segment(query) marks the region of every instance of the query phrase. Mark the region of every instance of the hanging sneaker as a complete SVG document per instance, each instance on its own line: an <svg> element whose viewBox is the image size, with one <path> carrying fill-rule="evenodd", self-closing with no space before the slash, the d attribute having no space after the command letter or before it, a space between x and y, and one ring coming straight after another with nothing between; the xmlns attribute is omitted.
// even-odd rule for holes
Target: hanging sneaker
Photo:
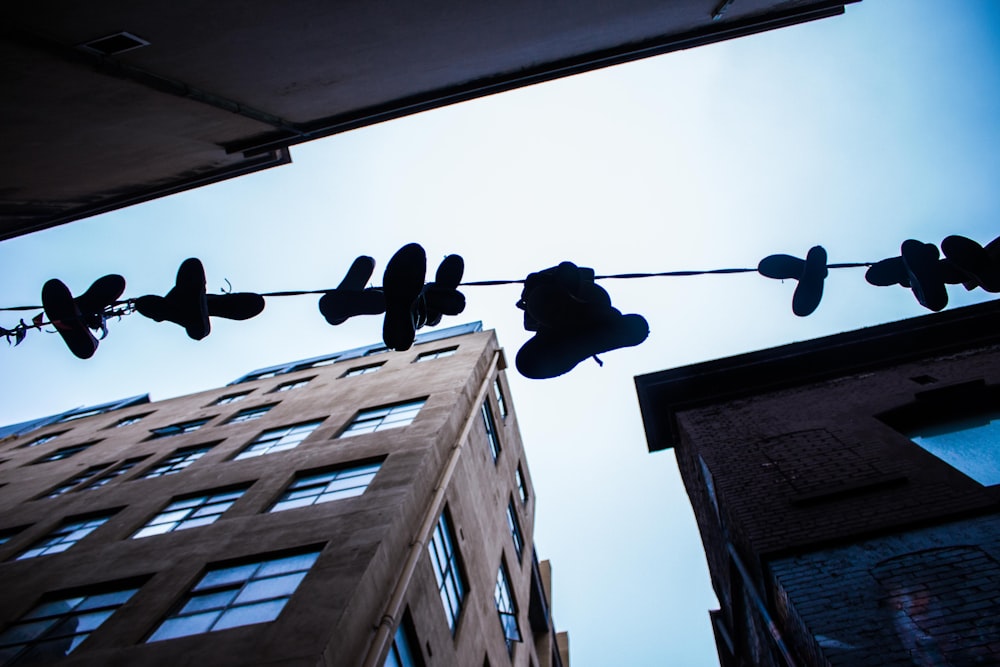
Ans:
<svg viewBox="0 0 1000 667"><path fill-rule="evenodd" d="M374 259L367 256L359 256L354 260L345 277L335 290L328 291L319 299L319 310L329 324L336 326L342 324L352 317L360 315L376 315L385 313L385 297L381 290L366 288L375 267Z"/></svg>
<svg viewBox="0 0 1000 667"><path fill-rule="evenodd" d="M201 340L211 332L207 302L205 273L202 263L196 258L189 258L182 263L178 271L174 287L163 297L155 295L147 295L135 299L136 310L141 314L157 322L170 321L184 327L188 336L195 340Z"/></svg>
<svg viewBox="0 0 1000 667"><path fill-rule="evenodd" d="M260 314L265 309L265 302L264 297L256 293L239 292L241 293L213 294L206 294L206 300L207 310L210 317L221 317L227 319L241 321L250 319Z"/></svg>
<svg viewBox="0 0 1000 667"><path fill-rule="evenodd" d="M434 281L425 285L422 291L422 299L418 299L418 324L429 326L436 326L442 319L443 315L454 316L463 312L466 304L465 296L457 289L462 279L464 271L464 261L461 256L454 254L445 257L439 265L435 275Z"/></svg>
<svg viewBox="0 0 1000 667"><path fill-rule="evenodd" d="M91 358L97 350L98 341L89 329L102 329L104 325L105 310L114 304L125 290L125 280L121 275L111 274L102 277L93 283L83 295L75 299L66 285L58 279L51 279L44 284L42 290L42 303L47 318L62 337L67 346L76 357L83 359Z"/></svg>
<svg viewBox="0 0 1000 667"><path fill-rule="evenodd" d="M977 285L989 293L1000 293L1000 263L991 258L986 249L974 240L962 236L952 235L944 239L941 244L941 249L947 259L969 278L968 282L964 281L967 288L972 289Z"/></svg>
<svg viewBox="0 0 1000 667"><path fill-rule="evenodd" d="M937 246L910 239L903 242L901 246L901 256L905 265L911 289L920 304L929 309L936 312L946 308L948 301L948 296L939 266L939 252Z"/></svg>
<svg viewBox="0 0 1000 667"><path fill-rule="evenodd" d="M828 274L827 263L827 254L823 246L814 246L808 252L805 260L790 255L778 254L765 257L758 265L758 272L766 277L782 280L793 279L798 282L793 295L792 305L793 313L803 318L814 312L822 299L824 282Z"/></svg>
<svg viewBox="0 0 1000 667"><path fill-rule="evenodd" d="M649 336L648 324L642 316L635 314L623 315L613 308L615 314L601 322L570 331L543 330L538 332L521 347L516 356L515 365L521 374L530 379L547 379L557 377L570 371L585 359L616 349L639 345Z"/></svg>
<svg viewBox="0 0 1000 667"><path fill-rule="evenodd" d="M413 243L404 246L394 254L388 263L383 278L383 291L385 299L385 315L383 323L383 341L388 348L399 351L407 350L413 345L416 329L416 303L422 292L426 270L426 256L424 250L419 244Z"/></svg>

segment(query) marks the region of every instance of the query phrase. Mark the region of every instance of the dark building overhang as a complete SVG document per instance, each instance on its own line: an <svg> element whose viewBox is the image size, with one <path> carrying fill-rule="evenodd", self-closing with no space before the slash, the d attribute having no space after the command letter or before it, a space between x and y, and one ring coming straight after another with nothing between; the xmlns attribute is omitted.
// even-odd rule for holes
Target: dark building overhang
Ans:
<svg viewBox="0 0 1000 667"><path fill-rule="evenodd" d="M65 2L17 3L4 8L0 39L0 85L8 102L0 113L0 139L5 151L0 192L0 240L288 162L288 146L406 115L594 69L840 14L851 0L638 0L614 4L585 0L574 3L458 3L448 0L418 4L390 0L380 3L324 3L308 0L283 3L219 1L209 4L184 1L143 6L117 1L96 6Z"/></svg>
<svg viewBox="0 0 1000 667"><path fill-rule="evenodd" d="M676 415L685 410L766 392L873 370L920 359L1000 343L1000 300L979 304L891 323L634 377L649 451L668 449L679 443Z"/></svg>

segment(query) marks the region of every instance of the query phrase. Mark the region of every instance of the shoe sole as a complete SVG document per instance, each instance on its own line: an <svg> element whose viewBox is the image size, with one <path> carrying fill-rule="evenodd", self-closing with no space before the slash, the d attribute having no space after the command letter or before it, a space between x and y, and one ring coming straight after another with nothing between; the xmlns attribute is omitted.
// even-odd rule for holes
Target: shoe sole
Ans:
<svg viewBox="0 0 1000 667"><path fill-rule="evenodd" d="M44 284L42 290L42 303L46 316L62 337L66 345L75 356L81 359L89 359L95 354L99 342L85 325L77 304L67 286L58 279L51 279Z"/></svg>
<svg viewBox="0 0 1000 667"><path fill-rule="evenodd" d="M414 322L413 307L423 288L426 271L426 255L424 249L418 244L412 243L405 246L395 253L387 265L383 278L383 292L385 296L385 315L383 323L383 341L388 348L399 351L407 350L411 347L415 338L416 327Z"/></svg>

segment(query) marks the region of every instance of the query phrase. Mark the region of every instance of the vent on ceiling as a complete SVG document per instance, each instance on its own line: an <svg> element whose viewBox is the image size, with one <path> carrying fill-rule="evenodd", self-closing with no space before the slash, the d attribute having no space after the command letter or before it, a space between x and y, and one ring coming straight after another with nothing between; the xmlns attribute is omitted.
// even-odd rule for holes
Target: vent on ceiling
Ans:
<svg viewBox="0 0 1000 667"><path fill-rule="evenodd" d="M113 56L149 45L149 42L133 34L126 32L119 32L78 45L80 49L106 56Z"/></svg>

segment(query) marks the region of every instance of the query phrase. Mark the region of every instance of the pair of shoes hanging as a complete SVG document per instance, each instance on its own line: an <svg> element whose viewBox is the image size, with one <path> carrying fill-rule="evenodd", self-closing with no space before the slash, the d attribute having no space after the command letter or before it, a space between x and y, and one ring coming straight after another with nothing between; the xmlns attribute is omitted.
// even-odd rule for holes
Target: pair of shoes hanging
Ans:
<svg viewBox="0 0 1000 667"><path fill-rule="evenodd" d="M525 329L536 333L517 352L515 364L521 374L531 379L547 379L566 374L584 360L592 357L600 363L597 355L611 350L638 345L648 337L648 323L641 315L633 314L624 315L611 305L610 295L595 283L593 269L578 267L569 261L562 264L527 276L517 307L525 311L524 320Z"/></svg>
<svg viewBox="0 0 1000 667"><path fill-rule="evenodd" d="M425 284L426 254L420 244L410 243L398 250L389 261L383 276L382 289L366 288L376 264L371 257L361 256L356 259L337 289L326 292L319 302L319 310L330 325L338 325L355 316L384 314L383 327L383 341L388 348L399 351L410 349L415 338L416 330L424 326L437 326L444 315L457 315L465 310L465 296L457 290L464 272L464 260L458 255L447 255L439 266L433 282Z"/></svg>
<svg viewBox="0 0 1000 667"><path fill-rule="evenodd" d="M121 275L109 274L98 279L79 297L74 298L66 285L58 279L50 279L43 286L41 294L44 312L49 321L59 333L70 350L77 358L88 359L94 355L98 347L98 340L90 330L99 330L103 332L102 339L107 335L105 323L108 309L114 305L125 289L126 281Z"/></svg>
<svg viewBox="0 0 1000 667"><path fill-rule="evenodd" d="M206 293L206 280L203 265L197 258L189 258L182 263L177 274L174 287L164 296L146 295L135 299L134 306L139 313L157 322L170 321L183 327L190 338L200 341L211 332L210 317L219 317L235 320L247 320L261 313L265 306L265 299L257 293L233 293L217 295Z"/></svg>

